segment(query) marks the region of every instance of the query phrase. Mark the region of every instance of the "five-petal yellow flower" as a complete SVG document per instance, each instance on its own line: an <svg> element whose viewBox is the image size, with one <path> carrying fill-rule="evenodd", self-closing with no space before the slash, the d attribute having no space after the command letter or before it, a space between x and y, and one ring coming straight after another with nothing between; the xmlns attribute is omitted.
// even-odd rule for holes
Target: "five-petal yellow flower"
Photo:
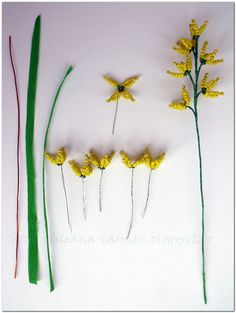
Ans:
<svg viewBox="0 0 236 313"><path fill-rule="evenodd" d="M113 79L107 76L103 76L104 79L112 86L116 88L116 89L112 95L111 96L111 97L106 100L108 102L117 101L122 97L127 100L131 100L133 102L135 101L134 96L133 98L132 94L126 89L132 87L135 82L139 79L139 76L134 76L127 79L121 83L119 83Z"/></svg>
<svg viewBox="0 0 236 313"><path fill-rule="evenodd" d="M61 148L57 151L57 154L51 154L47 152L45 152L45 155L48 161L59 166L63 165L66 159L66 152L64 148L63 147Z"/></svg>

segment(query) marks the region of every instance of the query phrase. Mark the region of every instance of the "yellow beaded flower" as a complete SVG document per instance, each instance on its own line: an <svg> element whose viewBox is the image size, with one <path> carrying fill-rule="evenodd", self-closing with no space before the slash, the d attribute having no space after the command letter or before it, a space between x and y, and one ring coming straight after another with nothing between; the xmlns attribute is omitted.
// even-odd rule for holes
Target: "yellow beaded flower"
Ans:
<svg viewBox="0 0 236 313"><path fill-rule="evenodd" d="M66 152L64 148L63 147L61 148L57 151L57 154L51 154L47 152L46 151L45 155L47 159L50 163L55 164L59 166L63 165L66 159Z"/></svg>
<svg viewBox="0 0 236 313"><path fill-rule="evenodd" d="M131 169L134 168L143 163L143 153L134 161L130 158L128 154L123 151L120 152L121 159L123 163L126 167L131 168Z"/></svg>
<svg viewBox="0 0 236 313"><path fill-rule="evenodd" d="M188 92L184 84L182 87L182 96L183 102L177 101L179 102L173 102L170 104L169 105L170 108L178 110L183 110L187 109L187 108L190 104L190 97Z"/></svg>
<svg viewBox="0 0 236 313"><path fill-rule="evenodd" d="M201 64L205 65L206 64L211 65L215 65L224 62L224 60L222 59L215 60L215 57L218 51L216 48L213 52L207 53L206 54L207 44L208 46L208 42L206 39L206 42L205 40L201 49L200 56L200 60Z"/></svg>
<svg viewBox="0 0 236 313"><path fill-rule="evenodd" d="M184 55L189 54L192 50L194 45L194 41L189 39L184 38L180 38L179 41L176 42L176 46L173 47L173 48L176 52Z"/></svg>
<svg viewBox="0 0 236 313"><path fill-rule="evenodd" d="M113 150L110 154L104 154L100 159L99 157L97 153L96 153L92 150L91 149L87 157L93 165L102 170L108 167L110 164L115 153Z"/></svg>
<svg viewBox="0 0 236 313"><path fill-rule="evenodd" d="M116 88L116 89L112 95L106 100L108 102L117 101L122 97L127 100L131 100L133 102L135 101L134 96L133 98L132 94L126 89L132 87L135 82L139 79L139 76L129 77L131 78L129 78L122 82L124 83L119 83L113 79L107 76L103 76L104 79L112 86Z"/></svg>
<svg viewBox="0 0 236 313"><path fill-rule="evenodd" d="M219 96L223 96L225 92L213 91L212 90L216 85L220 78L218 77L215 79L214 79L207 81L210 74L206 73L203 78L200 85L201 87L201 91L203 95L203 96L208 97L214 98Z"/></svg>
<svg viewBox="0 0 236 313"><path fill-rule="evenodd" d="M88 176L93 172L93 168L90 161L86 156L84 162L82 166L73 160L70 160L69 163L72 170L75 174L77 176L84 178Z"/></svg>
<svg viewBox="0 0 236 313"><path fill-rule="evenodd" d="M164 160L165 158L165 153L163 153L159 155L155 158L153 159L151 155L150 150L149 148L146 148L146 150L144 154L143 155L142 159L144 164L152 170L153 170L157 169Z"/></svg>
<svg viewBox="0 0 236 313"><path fill-rule="evenodd" d="M192 20L189 26L191 35L193 39L194 38L199 37L203 32L206 28L208 24L208 23L207 19L201 27L199 27L195 19L192 19Z"/></svg>
<svg viewBox="0 0 236 313"><path fill-rule="evenodd" d="M167 73L177 78L182 78L190 73L192 69L192 62L191 58L189 54L185 54L186 60L186 62L173 62L173 64L177 67L179 71L178 73L170 71L167 71Z"/></svg>

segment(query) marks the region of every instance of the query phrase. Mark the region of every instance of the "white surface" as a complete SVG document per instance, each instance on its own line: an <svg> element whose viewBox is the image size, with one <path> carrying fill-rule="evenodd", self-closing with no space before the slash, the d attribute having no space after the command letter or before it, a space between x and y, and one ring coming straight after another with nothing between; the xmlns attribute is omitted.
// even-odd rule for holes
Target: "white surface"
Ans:
<svg viewBox="0 0 236 313"><path fill-rule="evenodd" d="M3 3L3 194L2 217L2 290L4 310L233 310L233 81L233 3L103 3L59 3ZM144 221L140 216L145 200L148 172L147 168L138 168L135 174L135 214L134 227L129 241L124 241L130 217L129 172L120 162L118 155L104 177L104 213L98 213L98 170L87 181L87 196L88 218L84 223L81 207L80 183L66 164L65 169L73 231L73 237L68 232L61 183L58 168L47 165L48 189L48 203L52 258L56 290L50 294L49 287L42 202L41 177L42 145L46 123L57 86L69 64L77 66L64 86L56 111L49 139L49 150L53 152L62 145L66 147L70 158L80 159L92 147L101 153L123 149L135 156L149 143L154 154L167 151L167 159L153 176L150 204ZM222 77L217 89L225 91L225 96L217 99L200 99L199 113L202 144L204 183L206 210L206 265L208 305L203 305L201 278L201 253L200 240L201 230L197 148L193 119L190 112L180 112L168 109L168 102L177 99L183 82L167 75L166 70L172 68L171 61L181 59L171 48L179 36L189 36L188 23L194 16L200 23L209 18L209 26L200 40L209 39L209 49L219 48L219 58L225 58L225 63L208 68L212 77ZM38 14L42 14L42 29L36 110L35 147L38 223L39 233L40 280L37 286L29 285L27 275L27 215L24 132L30 44L34 20ZM20 217L19 274L17 280L13 280L14 258L16 169L15 165L16 129L16 103L7 45L10 33L12 35L19 82L22 109L21 166L22 179ZM110 134L115 106L104 101L113 91L101 77L108 73L120 81L132 75L141 74L141 79L131 88L137 100L136 104L121 102L119 110L115 137Z"/></svg>

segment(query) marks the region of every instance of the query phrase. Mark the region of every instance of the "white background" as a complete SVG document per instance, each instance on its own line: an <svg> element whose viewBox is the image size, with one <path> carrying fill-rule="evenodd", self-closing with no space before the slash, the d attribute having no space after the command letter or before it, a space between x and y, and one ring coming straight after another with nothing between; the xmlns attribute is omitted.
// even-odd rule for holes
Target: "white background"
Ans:
<svg viewBox="0 0 236 313"><path fill-rule="evenodd" d="M2 262L3 310L233 310L233 121L234 117L233 84L233 3L59 3L4 3L3 8L3 194L2 217ZM80 181L71 171L66 163L65 170L73 232L71 237L67 227L64 201L59 171L57 167L47 164L48 211L50 228L52 259L56 290L49 294L49 288L41 187L42 146L47 121L54 95L66 69L71 63L76 67L63 88L55 113L49 139L49 152L55 152L60 146L66 146L68 157L81 161L85 152L92 148L101 153L123 149L135 156L149 144L154 155L165 150L167 159L154 174L151 189L151 198L145 219L139 217L145 202L148 172L144 166L135 171L135 215L134 226L129 241L124 240L128 228L130 213L130 172L120 163L119 154L104 175L103 214L98 212L98 170L88 179L86 188L88 218L85 223L82 213ZM195 17L200 24L207 18L210 23L200 40L209 40L209 50L219 48L219 58L225 58L225 63L208 68L211 78L222 77L217 89L225 92L225 97L214 99L200 99L199 114L202 143L204 186L206 210L206 270L208 305L203 304L201 273L201 215L196 138L193 117L190 111L181 112L168 109L168 103L179 98L182 82L191 87L187 79L174 79L166 74L166 69L173 69L172 61L182 59L171 49L178 37L189 37L188 23ZM40 13L42 18L40 58L36 107L35 148L38 225L39 233L40 280L37 286L28 284L27 269L27 215L24 132L26 111L26 98L31 37L35 18ZM21 164L20 237L18 279L13 279L15 245L16 141L17 122L15 93L8 51L8 37L11 33L19 82L22 115ZM133 86L132 91L137 100L136 104L121 101L118 116L116 134L112 137L111 130L115 106L104 101L113 91L102 78L106 73L121 81L132 75L141 75L140 80Z"/></svg>

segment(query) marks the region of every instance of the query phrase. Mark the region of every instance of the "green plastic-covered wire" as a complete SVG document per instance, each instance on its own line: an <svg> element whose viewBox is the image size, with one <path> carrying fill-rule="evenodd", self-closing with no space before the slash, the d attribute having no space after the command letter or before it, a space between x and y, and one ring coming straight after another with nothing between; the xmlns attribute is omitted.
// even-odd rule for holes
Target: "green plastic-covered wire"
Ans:
<svg viewBox="0 0 236 313"><path fill-rule="evenodd" d="M35 21L35 23L32 38L31 51L29 73L28 83L27 104L26 131L26 161L27 177L28 199L28 274L30 283L37 284L38 276L38 242L37 223L36 200L35 174L34 153L34 131L35 109L35 105L37 81L38 67L39 59L40 37L41 19L39 15Z"/></svg>
<svg viewBox="0 0 236 313"><path fill-rule="evenodd" d="M70 66L65 74L63 79L58 88L52 105L50 114L46 130L44 141L43 163L42 167L42 171L43 183L42 182L43 196L44 216L45 225L46 239L47 247L48 267L49 271L50 287L50 291L54 291L54 286L52 269L50 253L49 236L48 224L47 215L46 193L45 188L45 154L47 147L47 141L52 118L56 105L61 89L68 75L72 72L73 68L74 67Z"/></svg>

